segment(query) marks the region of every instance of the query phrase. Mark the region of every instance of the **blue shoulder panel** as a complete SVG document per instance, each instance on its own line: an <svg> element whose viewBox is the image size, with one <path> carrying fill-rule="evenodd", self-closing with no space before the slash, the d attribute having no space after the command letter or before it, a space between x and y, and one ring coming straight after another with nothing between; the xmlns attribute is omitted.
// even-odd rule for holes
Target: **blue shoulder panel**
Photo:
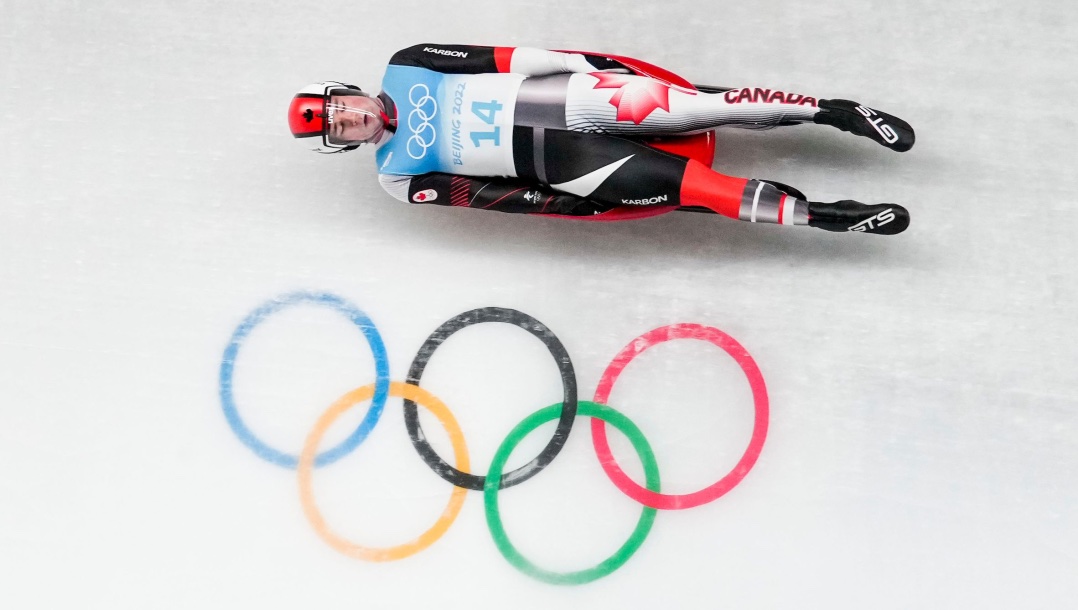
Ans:
<svg viewBox="0 0 1078 610"><path fill-rule="evenodd" d="M393 99L397 109L398 124L396 132L388 142L378 148L376 155L379 173L402 175L418 175L436 171L449 171L451 163L447 134L448 117L443 104L445 75L422 68L390 65L387 70L381 89Z"/></svg>

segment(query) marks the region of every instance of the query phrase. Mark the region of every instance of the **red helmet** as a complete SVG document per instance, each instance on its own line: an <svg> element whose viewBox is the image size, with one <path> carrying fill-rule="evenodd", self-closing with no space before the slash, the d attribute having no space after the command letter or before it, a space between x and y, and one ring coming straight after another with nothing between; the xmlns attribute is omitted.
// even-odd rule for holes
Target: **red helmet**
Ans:
<svg viewBox="0 0 1078 610"><path fill-rule="evenodd" d="M293 135L312 150L323 153L334 153L355 149L365 141L340 141L331 139L328 128L332 119L333 109L328 107L330 97L348 95L370 97L356 86L334 81L325 81L307 86L298 92L293 98L288 111L289 126Z"/></svg>

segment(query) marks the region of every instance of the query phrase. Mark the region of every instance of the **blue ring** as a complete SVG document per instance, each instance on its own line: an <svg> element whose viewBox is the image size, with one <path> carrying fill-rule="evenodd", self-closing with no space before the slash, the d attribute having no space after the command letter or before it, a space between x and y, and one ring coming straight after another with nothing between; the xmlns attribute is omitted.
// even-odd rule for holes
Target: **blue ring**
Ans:
<svg viewBox="0 0 1078 610"><path fill-rule="evenodd" d="M338 296L326 293L294 292L268 301L249 314L235 330L224 353L220 369L219 384L220 398L225 417L236 436L261 458L276 465L293 469L297 466L298 456L282 452L264 443L244 424L235 405L232 386L234 365L240 346L253 329L268 316L288 306L303 303L310 303L329 306L346 316L363 332L374 356L376 373L375 392L368 412L356 430L338 445L316 456L314 466L318 467L330 464L345 456L361 444L380 419L388 396L390 383L387 352L380 334L368 316L356 307Z"/></svg>

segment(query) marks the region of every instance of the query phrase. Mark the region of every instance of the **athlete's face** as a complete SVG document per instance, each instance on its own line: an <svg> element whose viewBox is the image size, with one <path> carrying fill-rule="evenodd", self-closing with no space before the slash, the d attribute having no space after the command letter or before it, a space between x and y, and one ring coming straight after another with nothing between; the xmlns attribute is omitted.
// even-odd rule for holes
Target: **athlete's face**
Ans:
<svg viewBox="0 0 1078 610"><path fill-rule="evenodd" d="M384 126L381 116L381 108L376 99L370 97L353 95L331 95L328 104L328 109L332 117L328 125L328 135L331 142L344 144L351 143L376 141L384 130Z"/></svg>

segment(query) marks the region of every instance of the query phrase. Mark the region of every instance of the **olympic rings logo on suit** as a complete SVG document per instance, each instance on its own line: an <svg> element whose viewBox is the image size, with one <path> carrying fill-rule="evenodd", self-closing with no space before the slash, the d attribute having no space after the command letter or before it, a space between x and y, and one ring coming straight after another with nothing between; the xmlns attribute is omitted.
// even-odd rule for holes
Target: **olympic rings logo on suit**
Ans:
<svg viewBox="0 0 1078 610"><path fill-rule="evenodd" d="M517 310L489 306L465 312L445 322L426 339L410 366L405 382L390 381L387 352L377 327L362 310L338 296L326 293L294 292L269 301L252 311L235 329L224 352L219 373L219 395L226 420L237 437L259 457L273 464L296 470L300 497L306 519L324 541L343 554L368 561L388 561L405 558L430 546L446 532L459 513L468 490L482 491L488 528L500 553L518 570L541 581L557 584L583 584L613 573L635 553L649 533L658 510L686 509L709 503L730 491L748 474L761 453L769 423L768 395L762 374L751 356L737 341L717 328L696 324L674 324L654 329L630 341L605 369L592 401L578 401L575 372L570 357L557 337L545 324ZM650 445L636 424L605 403L623 369L643 351L661 343L681 339L705 340L733 357L747 377L753 397L755 416L750 442L733 470L711 485L689 494L661 494L658 467ZM338 399L318 418L297 456L265 445L246 425L239 414L232 388L235 362L247 337L265 319L284 308L302 303L328 307L346 316L363 334L374 357L374 383L358 387ZM593 445L604 472L619 490L643 506L641 515L630 537L612 556L589 569L564 573L540 568L528 560L513 546L501 522L498 492L528 480L546 468L563 448L577 416L590 416ZM500 445L485 476L472 474L468 452L462 431L448 407L419 385L424 369L437 348L457 331L482 322L516 325L542 341L557 364L563 387L562 402L537 410L517 425ZM378 422L389 396L404 398L405 421L412 444L428 467L454 487L445 510L433 526L410 543L388 548L374 548L351 542L331 529L315 502L312 487L313 470L342 458L362 443ZM605 435L608 423L627 436L644 465L645 485L636 484L617 464ZM551 439L535 458L513 471L503 472L512 451L529 433L553 419L559 421ZM334 447L319 453L324 435L331 425L354 405L370 400L370 407L355 431ZM430 411L449 434L454 464L449 464L429 445L419 423L418 405Z"/></svg>
<svg viewBox="0 0 1078 610"><path fill-rule="evenodd" d="M424 158L428 148L436 142L437 132L430 122L437 114L438 110L437 101L430 94L429 88L424 83L417 83L410 88L408 97L409 101L414 107L408 114L407 124L412 134L408 140L406 149L410 157L417 160ZM415 99L415 92L418 88L422 88L424 93L419 99ZM413 143L422 149L418 154L413 151ZM418 118L420 123L414 125L414 120ZM429 105L431 107L430 112L425 108ZM428 132L431 139L425 138Z"/></svg>

